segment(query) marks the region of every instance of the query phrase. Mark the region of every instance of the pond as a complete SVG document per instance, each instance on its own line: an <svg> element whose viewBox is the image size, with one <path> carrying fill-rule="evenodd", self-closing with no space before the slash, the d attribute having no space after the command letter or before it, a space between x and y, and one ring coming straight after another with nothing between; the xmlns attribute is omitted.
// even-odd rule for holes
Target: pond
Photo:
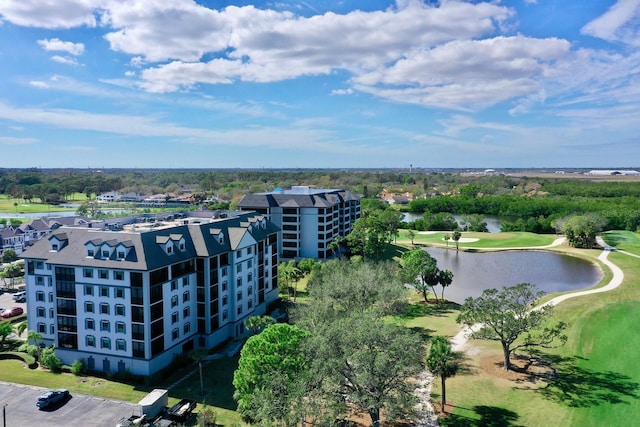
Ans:
<svg viewBox="0 0 640 427"><path fill-rule="evenodd" d="M450 269L454 274L453 283L445 291L445 298L461 304L466 297L478 297L484 289L499 288L525 282L533 284L547 293L561 292L586 288L593 286L602 278L602 272L598 266L581 258L552 252L527 250L523 251L505 251L476 253L434 248L427 248L427 252L437 260L439 269ZM435 290L440 293L442 288L438 285Z"/></svg>

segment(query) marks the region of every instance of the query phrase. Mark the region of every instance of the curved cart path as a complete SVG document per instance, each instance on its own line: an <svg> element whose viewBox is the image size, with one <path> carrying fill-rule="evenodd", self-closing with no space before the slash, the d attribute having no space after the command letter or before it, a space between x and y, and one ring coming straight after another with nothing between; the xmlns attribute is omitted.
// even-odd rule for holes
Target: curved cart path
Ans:
<svg viewBox="0 0 640 427"><path fill-rule="evenodd" d="M578 291L558 296L554 298L539 307L547 305L556 305L565 300L576 297L600 293L610 291L618 287L624 279L624 275L621 269L615 264L608 260L608 255L613 249L606 244L599 236L596 241L604 248L598 259L612 271L613 275L609 283L602 287L594 289L582 291ZM468 340L468 337L473 330L476 330L482 325L478 324L470 327L465 327L451 340L453 351L462 351ZM555 246L563 242L564 238L555 240L553 244L547 247ZM640 256L623 251L624 254L640 258Z"/></svg>
<svg viewBox="0 0 640 427"><path fill-rule="evenodd" d="M610 281L604 286L594 289L572 292L555 297L539 307L547 305L556 305L567 299L610 291L617 288L622 282L624 278L624 274L620 268L608 259L608 255L615 249L607 245L602 239L598 237L598 244L604 248L603 252L599 255L598 259L612 271L613 275ZM420 405L423 410L422 415L423 419L419 426L424 427L434 427L439 425L431 404L425 404L425 400L429 401L429 394L433 378L430 374L421 378L423 381L418 388L417 393L421 399ZM455 351L463 351L467 342L471 332L480 328L482 324L477 324L470 327L465 327L451 339L452 349ZM560 245L566 241L564 237L556 239L551 245L536 247L514 248L508 248L513 250L524 249L540 249L552 247ZM629 256L640 258L640 256L624 251L618 251Z"/></svg>

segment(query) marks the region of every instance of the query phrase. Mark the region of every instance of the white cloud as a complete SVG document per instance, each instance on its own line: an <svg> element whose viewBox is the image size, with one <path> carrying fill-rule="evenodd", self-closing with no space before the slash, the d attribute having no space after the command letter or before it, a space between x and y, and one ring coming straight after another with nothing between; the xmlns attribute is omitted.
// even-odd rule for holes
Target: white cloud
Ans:
<svg viewBox="0 0 640 427"><path fill-rule="evenodd" d="M347 150L358 151L358 147L336 147L336 137L327 127L325 122L316 128L315 123L292 123L288 126L258 126L224 130L213 130L202 128L191 128L168 122L160 117L154 117L111 114L100 114L68 109L17 108L7 104L0 102L0 118L21 123L33 123L50 125L60 128L137 137L168 138L175 138L184 143L207 145L225 145L234 147L243 146L266 147L276 149L298 149L301 141L305 141L305 149L322 152Z"/></svg>
<svg viewBox="0 0 640 427"><path fill-rule="evenodd" d="M347 88L349 89L342 89L332 90L331 93L333 95L350 95L354 93L354 90L351 88Z"/></svg>
<svg viewBox="0 0 640 427"><path fill-rule="evenodd" d="M55 55L50 58L54 61L62 64L78 66L79 64L75 58L70 57L66 57L58 55Z"/></svg>
<svg viewBox="0 0 640 427"><path fill-rule="evenodd" d="M4 137L0 136L0 145L27 145L34 144L38 142L36 139L32 138L24 138L8 137Z"/></svg>
<svg viewBox="0 0 640 427"><path fill-rule="evenodd" d="M265 10L252 6L211 9L190 0L145 1L65 0L44 3L39 0L22 0L18 2L0 2L0 19L19 25L58 28L100 25L112 50L132 56L127 67L140 68L139 72L123 71L126 78L107 81L123 87L138 87L152 93L198 90L201 85L231 84L240 81L266 83L307 76L350 75L349 88L327 89L332 94L349 94L357 90L396 102L472 111L509 100L512 114L523 114L554 97L560 97L554 102L569 102L577 97L605 100L607 95L631 97L635 92L629 78L640 67L639 54L617 55L602 51L572 50L569 41L554 38L540 39L522 36L500 36L500 32L514 24L515 11L499 1L471 2L453 0L434 2L423 0L395 0L395 6L373 12L355 11L344 14L330 12L307 17L285 11ZM583 32L608 39L637 43L640 0L619 0L609 11L583 28ZM43 48L78 55L83 51L84 45L52 38L38 41ZM72 63L66 56L55 56L59 62ZM31 82L39 87L45 87L43 82Z"/></svg>
<svg viewBox="0 0 640 427"><path fill-rule="evenodd" d="M37 88L45 89L49 87L47 83L42 81L30 81L29 84L30 85Z"/></svg>
<svg viewBox="0 0 640 427"><path fill-rule="evenodd" d="M135 67L137 68L142 67L145 63L145 62L143 58L139 56L134 56L130 61L130 65Z"/></svg>
<svg viewBox="0 0 640 427"><path fill-rule="evenodd" d="M496 104L505 100L534 94L542 89L541 80L554 63L570 56L570 44L564 40L554 39L538 39L516 36L477 40L453 41L422 52L414 52L390 67L354 77L353 81L358 89L384 98L424 105L469 110Z"/></svg>
<svg viewBox="0 0 640 427"><path fill-rule="evenodd" d="M38 44L44 49L48 51L59 51L66 52L70 54L75 56L82 55L84 51L84 43L77 43L62 41L56 37L52 39L46 39L38 40Z"/></svg>
<svg viewBox="0 0 640 427"><path fill-rule="evenodd" d="M640 0L618 0L615 4L608 9L607 12L589 23L582 28L582 33L610 41L619 41L636 46L640 46Z"/></svg>
<svg viewBox="0 0 640 427"><path fill-rule="evenodd" d="M171 91L193 87L198 83L217 84L239 80L259 82L270 82L310 75L325 75L337 70L346 70L355 74L376 69L401 58L414 50L428 48L447 41L474 38L496 31L496 25L513 15L511 9L488 3L472 4L454 1L443 2L438 8L413 0L401 9L370 12L355 11L344 15L327 13L306 18L295 16L291 13L257 9L253 6L239 7L230 6L222 10L212 10L189 2L162 2L147 8L140 8L130 3L111 4L105 15L114 29L122 28L106 35L112 49L139 56L150 62L171 62L148 69L142 75L144 88L156 92ZM198 61L206 54L214 57L204 63ZM339 34L339 37L326 37L330 34Z"/></svg>
<svg viewBox="0 0 640 427"><path fill-rule="evenodd" d="M84 25L91 27L96 26L96 19L94 15L94 11L101 7L107 0L59 0L51 1L29 0L21 0L19 1L4 1L0 2L0 15L2 19L21 26L53 29L72 28Z"/></svg>

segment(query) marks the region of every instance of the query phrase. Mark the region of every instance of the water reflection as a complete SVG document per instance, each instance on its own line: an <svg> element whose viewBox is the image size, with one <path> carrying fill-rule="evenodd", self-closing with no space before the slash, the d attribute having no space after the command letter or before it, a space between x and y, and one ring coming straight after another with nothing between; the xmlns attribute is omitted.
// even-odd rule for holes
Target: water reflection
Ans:
<svg viewBox="0 0 640 427"><path fill-rule="evenodd" d="M484 289L495 288L499 289L505 286L510 286L524 282L535 284L540 289L548 293L559 292L587 288L597 283L602 277L602 272L597 266L583 259L553 252L541 251L508 251L477 253L431 248L427 248L428 253L436 259L440 269L450 269L454 274L453 284L445 290L445 297L461 304L468 296L475 297L480 295ZM441 287L436 287L436 291L440 293Z"/></svg>

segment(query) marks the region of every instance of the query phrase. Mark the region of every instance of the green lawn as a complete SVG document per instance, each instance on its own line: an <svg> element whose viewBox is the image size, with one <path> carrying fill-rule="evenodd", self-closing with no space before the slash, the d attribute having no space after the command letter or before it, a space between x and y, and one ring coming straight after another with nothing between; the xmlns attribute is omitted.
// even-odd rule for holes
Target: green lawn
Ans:
<svg viewBox="0 0 640 427"><path fill-rule="evenodd" d="M152 389L102 379L102 378L87 376L78 377L71 374L55 374L41 369L31 370L24 366L21 362L13 360L0 360L0 380L13 383L36 385L47 388L66 388L73 392L84 394L99 396L106 398L137 402L148 393Z"/></svg>
<svg viewBox="0 0 640 427"><path fill-rule="evenodd" d="M187 398L197 400L200 404L204 402L215 409L217 416L217 425L224 426L240 425L242 421L240 416L236 411L237 405L233 398L234 388L232 384L233 378L233 373L237 367L238 357L226 357L203 363L203 381L205 394L201 395L199 374L195 366L191 366L183 372L179 372L167 381L165 385L169 390L170 397L178 399Z"/></svg>
<svg viewBox="0 0 640 427"><path fill-rule="evenodd" d="M551 235L544 235L525 232L489 233L463 232L461 240L459 244L460 249L476 248L479 249L506 249L524 247L530 247L545 246L550 244L559 236ZM417 245L447 246L453 249L456 247L455 242L451 240L447 243L443 238L449 232L421 232L416 232L413 242ZM403 244L412 244L407 234L407 230L400 230L400 234L398 239L398 243ZM471 242L467 242L462 239L475 239Z"/></svg>
<svg viewBox="0 0 640 427"><path fill-rule="evenodd" d="M38 198L33 199L32 203L27 203L22 199L13 198L9 195L0 194L0 213L12 214L37 213L41 213L45 214L51 212L58 212L75 211L75 208L67 208L59 206L40 203ZM69 203L82 203L86 201L86 195L77 193L73 195L67 200L64 202Z"/></svg>
<svg viewBox="0 0 640 427"><path fill-rule="evenodd" d="M607 244L621 250L624 250L635 254L640 256L640 236L638 233L634 233L630 231L610 231L603 233L603 238Z"/></svg>
<svg viewBox="0 0 640 427"><path fill-rule="evenodd" d="M452 415L440 421L442 426L479 426L483 425L522 426L554 425L571 426L629 426L629 415L640 412L640 366L637 362L637 350L640 346L640 336L636 328L640 321L640 264L637 259L613 252L609 258L625 271L625 280L621 287L611 292L569 299L556 307L556 317L569 323L567 345L541 354L556 369L556 375L546 378L537 378L533 381L514 381L489 374L485 368L490 357L500 356L500 348L494 343L471 341L471 352L467 353L466 372L447 380L447 397L455 406ZM434 400L438 399L440 392L437 381L434 385Z"/></svg>

